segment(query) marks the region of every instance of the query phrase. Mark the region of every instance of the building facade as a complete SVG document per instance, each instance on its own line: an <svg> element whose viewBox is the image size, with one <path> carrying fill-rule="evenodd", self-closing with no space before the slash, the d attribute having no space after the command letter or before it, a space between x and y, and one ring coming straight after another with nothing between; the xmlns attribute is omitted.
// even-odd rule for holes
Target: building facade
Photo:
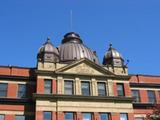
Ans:
<svg viewBox="0 0 160 120"><path fill-rule="evenodd" d="M57 49L51 42L49 38L40 48L37 55L37 66L34 68L27 68L12 66L0 66L0 120L144 120L147 114L152 113L155 104L159 104L160 96L160 76L140 75L132 75L128 74L128 69L124 62L124 60L120 53L110 45L108 50L104 55L103 63L101 64L98 59L96 53L83 44L83 42L78 34L73 32L70 32L65 35L60 46Z"/></svg>

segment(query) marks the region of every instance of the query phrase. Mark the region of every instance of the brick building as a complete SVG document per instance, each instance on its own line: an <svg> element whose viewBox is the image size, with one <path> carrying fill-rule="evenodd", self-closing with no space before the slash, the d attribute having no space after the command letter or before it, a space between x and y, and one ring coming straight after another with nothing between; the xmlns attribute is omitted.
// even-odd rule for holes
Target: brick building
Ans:
<svg viewBox="0 0 160 120"><path fill-rule="evenodd" d="M73 32L72 32L65 35L61 45L58 48L54 47L49 38L40 48L37 55L37 66L34 68L28 68L9 66L0 66L0 120L144 120L147 113L152 113L154 105L158 103L160 99L160 76L140 75L129 75L127 66L124 63L123 58L119 52L110 45L108 50L104 55L103 63L101 64L98 59L96 52L94 52L84 45L79 35Z"/></svg>

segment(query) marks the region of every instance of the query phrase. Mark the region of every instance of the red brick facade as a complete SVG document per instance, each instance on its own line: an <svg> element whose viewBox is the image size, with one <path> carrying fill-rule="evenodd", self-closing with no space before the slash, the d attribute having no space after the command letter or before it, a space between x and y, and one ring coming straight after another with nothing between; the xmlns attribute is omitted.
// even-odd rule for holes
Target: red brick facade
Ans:
<svg viewBox="0 0 160 120"><path fill-rule="evenodd" d="M13 83L9 83L8 86L8 88L7 97L12 98L16 98L17 96L17 84Z"/></svg>
<svg viewBox="0 0 160 120"><path fill-rule="evenodd" d="M35 92L39 94L44 94L44 79L42 78L35 77L34 73L31 74L31 69L27 68L7 67L0 67L0 74L2 83L6 82L6 80L8 85L7 88L7 96L1 99L4 101L0 103L0 111L8 111L9 113L6 112L5 116L5 120L14 120L15 118L16 113L22 115L25 113L27 113L29 119L26 120L33 120L35 117L35 120L42 120L44 119L43 112L45 111L36 111L36 104L32 96ZM125 82L124 83L124 88L125 96L129 98L132 94L131 90L139 90L140 96L140 102L139 104L135 103L133 103L133 113L128 113L128 120L133 120L138 116L144 116L145 114L152 113L153 109L152 108L148 103L149 102L148 97L147 90L151 90L156 92L155 93L157 103L159 103L160 101L160 90L155 86L160 85L160 77L158 76L133 75L132 76L129 83ZM23 82L27 83L27 98L17 98L18 88L18 84ZM60 111L56 112L51 110L52 114L52 120L64 120L64 115L65 111ZM58 88L56 79L52 79L52 95L57 94ZM112 120L120 120L120 113L112 112L110 113L109 114L109 119ZM74 116L75 120L83 120L82 116L82 112L78 112L74 111L75 115ZM92 119L95 120L100 120L100 112L93 112L92 115ZM113 90L114 96L117 96L117 82L113 82ZM146 108L145 104L149 105ZM141 104L141 106L140 107L137 105ZM141 84L145 86L140 86Z"/></svg>

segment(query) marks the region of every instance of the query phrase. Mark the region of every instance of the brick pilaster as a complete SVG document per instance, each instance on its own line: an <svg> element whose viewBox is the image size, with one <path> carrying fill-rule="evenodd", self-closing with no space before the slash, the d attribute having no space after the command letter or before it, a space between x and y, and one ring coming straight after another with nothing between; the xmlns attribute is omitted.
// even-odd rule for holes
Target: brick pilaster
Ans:
<svg viewBox="0 0 160 120"><path fill-rule="evenodd" d="M128 120L134 120L134 114L132 113L128 113Z"/></svg>
<svg viewBox="0 0 160 120"><path fill-rule="evenodd" d="M117 96L117 83L115 82L113 82L113 86L114 96Z"/></svg>
<svg viewBox="0 0 160 120"><path fill-rule="evenodd" d="M124 88L125 96L130 97L131 95L131 91L129 83L124 83Z"/></svg>
<svg viewBox="0 0 160 120"><path fill-rule="evenodd" d="M55 94L57 93L57 81L56 80L52 80L52 93Z"/></svg>
<svg viewBox="0 0 160 120"><path fill-rule="evenodd" d="M64 113L62 112L58 112L57 115L58 120L64 120Z"/></svg>
<svg viewBox="0 0 160 120"><path fill-rule="evenodd" d="M36 119L34 120L43 120L43 111L36 111L36 117L35 115Z"/></svg>
<svg viewBox="0 0 160 120"><path fill-rule="evenodd" d="M8 83L8 86L7 97L12 98L16 98L17 96L17 92L18 88L17 90L17 84L13 83Z"/></svg>
<svg viewBox="0 0 160 120"><path fill-rule="evenodd" d="M14 118L14 115L11 115L7 114L5 116L5 120L14 120L15 116Z"/></svg>
<svg viewBox="0 0 160 120"><path fill-rule="evenodd" d="M52 120L57 120L57 116L56 112L52 112Z"/></svg>
<svg viewBox="0 0 160 120"><path fill-rule="evenodd" d="M147 91L145 90L140 90L140 94L141 102L143 103L147 103L148 102L148 98Z"/></svg>
<svg viewBox="0 0 160 120"><path fill-rule="evenodd" d="M111 113L111 120L119 120L120 118L120 114L118 113Z"/></svg>
<svg viewBox="0 0 160 120"><path fill-rule="evenodd" d="M38 78L37 81L37 89L36 93L40 93L43 94L44 92L44 79L42 79Z"/></svg>

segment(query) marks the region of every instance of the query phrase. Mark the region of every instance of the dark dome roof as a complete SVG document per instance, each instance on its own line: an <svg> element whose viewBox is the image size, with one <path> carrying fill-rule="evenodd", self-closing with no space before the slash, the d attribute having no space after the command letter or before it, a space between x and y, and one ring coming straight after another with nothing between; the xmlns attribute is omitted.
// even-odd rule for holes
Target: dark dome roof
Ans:
<svg viewBox="0 0 160 120"><path fill-rule="evenodd" d="M40 61L53 62L55 62L53 63L59 62L59 53L57 48L56 47L55 48L48 37L47 40L42 46L43 47L40 47L37 57L39 62Z"/></svg>
<svg viewBox="0 0 160 120"><path fill-rule="evenodd" d="M110 46L108 50L105 54L103 60L103 64L105 65L106 64L110 64L110 61L114 59L118 59L122 61L123 62L124 61L122 56L116 49L112 47L112 44L110 44Z"/></svg>
<svg viewBox="0 0 160 120"><path fill-rule="evenodd" d="M87 47L83 44L83 42L78 34L73 32L69 32L71 33L68 33L65 35L63 41L62 39L62 43L59 47L59 51L60 61L65 63L72 62L76 60L78 60L82 58L86 58L98 64L99 64L98 58L97 57L93 51L92 51Z"/></svg>
<svg viewBox="0 0 160 120"><path fill-rule="evenodd" d="M110 44L110 46L108 50L105 55L105 59L115 58L120 59L122 59L123 58L121 54L114 48L113 49L112 44Z"/></svg>
<svg viewBox="0 0 160 120"><path fill-rule="evenodd" d="M57 55L59 54L57 49L56 46L55 48L48 37L47 40L40 48L38 53L46 52L51 53L53 53Z"/></svg>
<svg viewBox="0 0 160 120"><path fill-rule="evenodd" d="M80 37L77 33L73 32L71 32L67 33L65 36L64 34L64 39L62 40L62 44L65 43L69 42L78 43L83 43L83 42L80 38Z"/></svg>

